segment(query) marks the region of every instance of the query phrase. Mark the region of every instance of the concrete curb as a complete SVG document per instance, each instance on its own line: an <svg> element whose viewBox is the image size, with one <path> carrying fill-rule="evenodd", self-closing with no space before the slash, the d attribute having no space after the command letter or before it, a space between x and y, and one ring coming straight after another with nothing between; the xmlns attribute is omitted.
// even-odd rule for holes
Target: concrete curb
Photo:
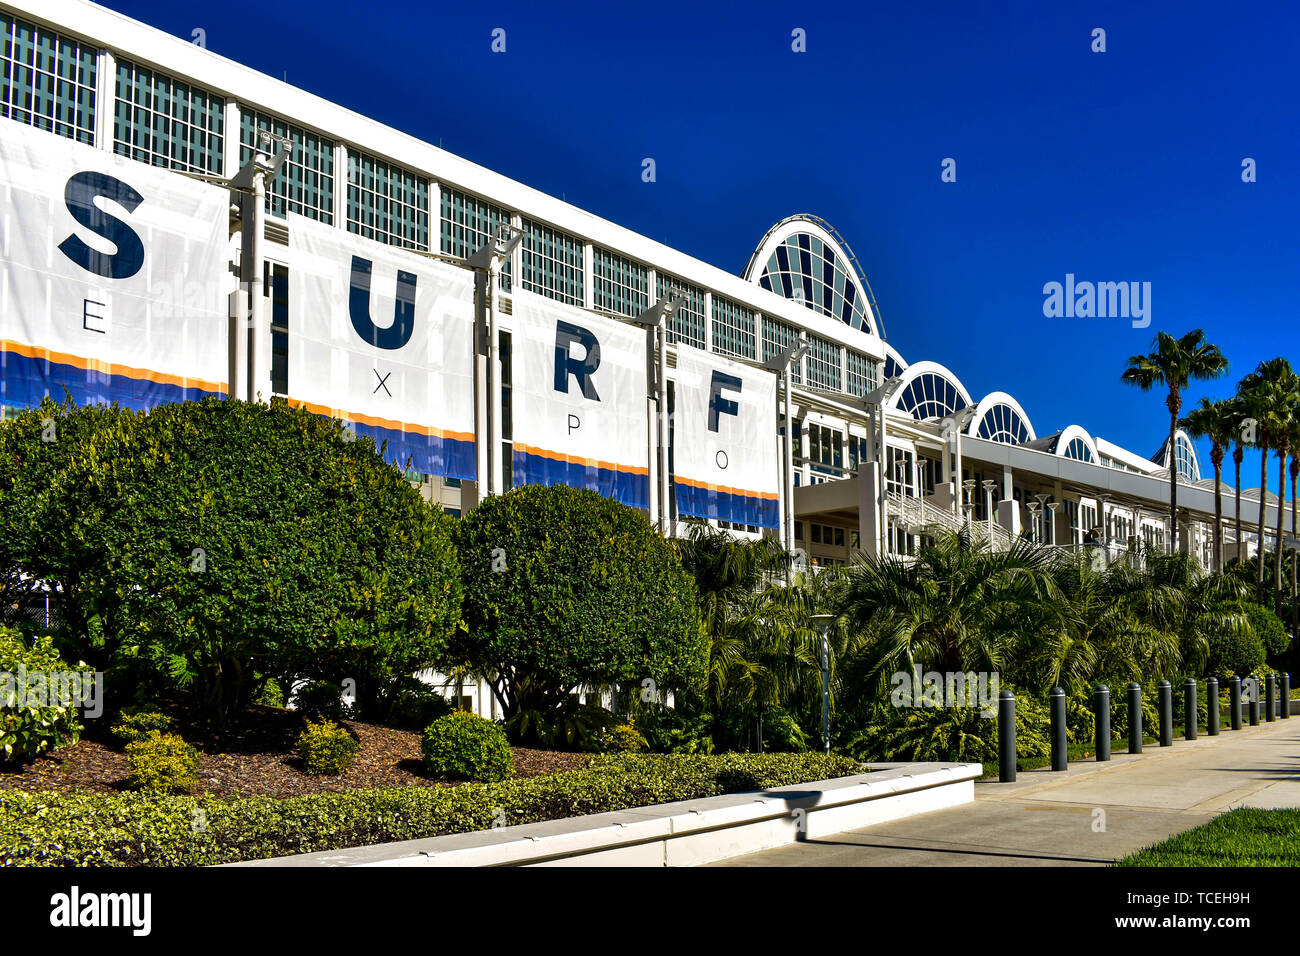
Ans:
<svg viewBox="0 0 1300 956"><path fill-rule="evenodd" d="M920 763L916 764L867 764L870 773L771 789L426 839L238 863L229 866L516 866L547 865L612 866L685 866L698 865L974 801L974 781L982 771L980 764Z"/></svg>

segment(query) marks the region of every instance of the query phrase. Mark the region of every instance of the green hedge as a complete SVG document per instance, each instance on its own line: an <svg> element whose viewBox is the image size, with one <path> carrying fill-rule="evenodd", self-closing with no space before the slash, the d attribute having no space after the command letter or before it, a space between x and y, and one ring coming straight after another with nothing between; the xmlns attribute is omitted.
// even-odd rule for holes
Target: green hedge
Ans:
<svg viewBox="0 0 1300 956"><path fill-rule="evenodd" d="M469 784L453 787L406 787L319 794L283 799L260 797L227 800L205 797L12 791L0 792L0 864L58 866L198 866L428 837L489 828L498 820L511 825L801 783L854 774L860 765L850 758L817 754L639 755L596 755L584 769L493 784Z"/></svg>

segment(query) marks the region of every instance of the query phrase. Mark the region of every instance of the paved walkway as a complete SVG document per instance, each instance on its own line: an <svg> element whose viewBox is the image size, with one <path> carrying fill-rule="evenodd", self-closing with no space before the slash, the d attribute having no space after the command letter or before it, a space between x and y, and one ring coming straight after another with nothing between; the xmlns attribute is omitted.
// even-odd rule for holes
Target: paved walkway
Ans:
<svg viewBox="0 0 1300 956"><path fill-rule="evenodd" d="M1065 774L1044 770L1019 773L1017 783L977 782L975 803L731 859L718 866L1099 866L1212 819L1216 814L1238 806L1267 808L1300 807L1300 719L1294 717L1190 742L1178 741L1169 749L1147 744L1142 755L1115 754L1111 762L1074 762Z"/></svg>

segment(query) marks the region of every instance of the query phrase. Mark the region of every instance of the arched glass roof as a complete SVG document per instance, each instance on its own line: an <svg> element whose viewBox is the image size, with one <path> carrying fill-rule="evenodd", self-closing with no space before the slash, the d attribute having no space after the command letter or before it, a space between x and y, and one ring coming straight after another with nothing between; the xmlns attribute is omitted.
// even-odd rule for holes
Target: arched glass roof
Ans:
<svg viewBox="0 0 1300 956"><path fill-rule="evenodd" d="M1199 481L1201 476L1199 462L1193 442L1184 430L1180 429L1175 433L1175 461L1179 477L1188 482L1193 483ZM1157 454L1152 460L1163 467L1168 468L1168 440L1166 440Z"/></svg>
<svg viewBox="0 0 1300 956"><path fill-rule="evenodd" d="M1094 457L1090 448L1086 442L1081 438L1076 437L1070 440L1061 454L1065 457L1087 462L1094 462Z"/></svg>
<svg viewBox="0 0 1300 956"><path fill-rule="evenodd" d="M973 404L969 393L956 377L944 366L931 362L919 362L908 367L902 374L902 381L891 401L891 407L907 411L917 420L938 419Z"/></svg>
<svg viewBox="0 0 1300 956"><path fill-rule="evenodd" d="M1033 440L1036 436L1033 427L1023 409L1013 397L1004 392L993 392L982 399L966 432L984 439L1017 445Z"/></svg>
<svg viewBox="0 0 1300 956"><path fill-rule="evenodd" d="M751 258L745 273L746 279L780 295L803 303L806 307L873 335L878 334L869 287L857 269L851 252L829 225L816 217L800 215L782 221L770 230Z"/></svg>

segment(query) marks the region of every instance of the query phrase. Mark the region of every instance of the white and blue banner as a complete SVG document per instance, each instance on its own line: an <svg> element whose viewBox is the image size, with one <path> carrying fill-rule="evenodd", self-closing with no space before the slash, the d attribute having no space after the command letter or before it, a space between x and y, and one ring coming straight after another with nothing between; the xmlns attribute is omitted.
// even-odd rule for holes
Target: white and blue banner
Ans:
<svg viewBox="0 0 1300 956"><path fill-rule="evenodd" d="M648 508L649 488L646 331L524 291L516 288L512 294L513 344L512 384L513 484L561 484L590 489L634 507Z"/></svg>
<svg viewBox="0 0 1300 956"><path fill-rule="evenodd" d="M678 515L721 520L764 528L778 528L780 467L776 444L776 376L770 371L754 368L680 344L677 349L677 367L668 374L675 383L673 430L674 480Z"/></svg>
<svg viewBox="0 0 1300 956"><path fill-rule="evenodd" d="M0 119L0 405L37 405L46 395L61 401L68 393L78 404L114 402L143 410L164 403L225 394L228 390L228 295L236 285L228 269L229 191L153 167L7 119Z"/></svg>
<svg viewBox="0 0 1300 956"><path fill-rule="evenodd" d="M372 436L392 462L425 474L472 480L476 478L473 337L473 277L471 271L360 237L294 214L290 214L288 393L292 402L350 423L358 435Z"/></svg>

